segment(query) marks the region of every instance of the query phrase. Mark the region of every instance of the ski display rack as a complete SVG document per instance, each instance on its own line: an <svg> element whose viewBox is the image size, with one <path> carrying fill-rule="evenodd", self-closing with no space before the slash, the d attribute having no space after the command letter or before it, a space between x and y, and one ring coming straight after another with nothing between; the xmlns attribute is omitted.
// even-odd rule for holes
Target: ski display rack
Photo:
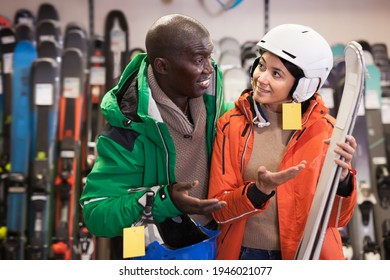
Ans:
<svg viewBox="0 0 390 280"><path fill-rule="evenodd" d="M377 181L377 188L376 188L378 199L377 214L376 218L377 222L376 226L379 245L381 249L382 259L390 260L390 188L389 165L388 163L390 154L389 119L389 112L388 107L389 103L390 75L390 61L388 57L387 48L385 44L381 43L377 43L370 46L371 53L374 63L372 68L375 83L380 82L380 86L376 85L377 86L372 85L373 90L377 92L380 103L381 121L383 132L382 138L384 141L380 143L381 149L385 151L385 155L387 159L387 164L383 164L377 167L375 171L375 177ZM378 164L378 160L374 162ZM380 73L378 76L378 69ZM376 124L377 127L380 124Z"/></svg>
<svg viewBox="0 0 390 280"><path fill-rule="evenodd" d="M140 48L133 48L130 54L128 41L129 35L128 25L124 14L118 10L110 11L107 15L106 25L102 35L97 35L92 29L89 39L82 25L76 22L71 22L65 25L63 36L59 14L55 7L48 3L40 4L36 15L27 9L20 9L16 11L13 22L2 16L0 20L0 60L1 64L0 97L0 259L30 259L34 260L65 259L111 259L111 239L97 238L90 233L85 225L79 200L87 176L94 164L96 155L95 143L99 133L105 122L100 110L100 103L109 85L113 86L127 64L130 56L145 51ZM16 67L19 63L18 55L13 56L15 48L20 41L24 45L34 46L34 57L23 60L30 69L28 78L25 74L23 82L17 83L18 75L28 73ZM28 101L17 94L21 85L28 89ZM29 118L29 125L25 127L19 124L18 117ZM115 74L108 77L108 71ZM23 167L17 167L23 162Z"/></svg>
<svg viewBox="0 0 390 280"><path fill-rule="evenodd" d="M384 241L382 235L382 230L385 229L390 217L390 206L389 202L390 196L390 176L388 166L388 161L386 151L386 147L381 108L382 101L381 74L379 67L374 62L371 51L365 52L367 64L368 78L366 82L366 92L367 132L370 151L371 163L371 175L374 185L373 192L377 199L377 204L374 206L375 210L374 215L376 230L376 237L380 250L381 259L385 259L385 250Z"/></svg>
<svg viewBox="0 0 390 280"><path fill-rule="evenodd" d="M335 196L340 176L341 170L334 161L335 158L341 158L334 151L337 142L345 140L346 135L351 134L353 130L358 110L363 94L365 74L365 66L362 47L356 41L351 41L345 46L346 79L334 129L330 141L328 149L320 175L319 180L302 237L296 253L295 259L303 260L314 259L319 259Z"/></svg>

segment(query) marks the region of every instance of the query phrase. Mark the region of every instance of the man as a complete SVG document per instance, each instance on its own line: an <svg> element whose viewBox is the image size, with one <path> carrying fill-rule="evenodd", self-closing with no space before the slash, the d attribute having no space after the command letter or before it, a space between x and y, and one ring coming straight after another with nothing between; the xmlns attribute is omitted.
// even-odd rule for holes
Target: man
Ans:
<svg viewBox="0 0 390 280"><path fill-rule="evenodd" d="M108 123L98 139L97 148L98 157L88 178L80 200L86 224L90 232L98 236L113 237L122 235L123 228L130 227L140 220L144 209L145 193L152 190L154 194L152 213L154 220L160 223L167 219L184 213L189 214L203 226L213 224L211 212L226 206L226 202L215 199L206 199L208 189L209 164L217 119L223 112L222 79L220 70L211 58L213 44L207 29L195 19L180 14L173 14L162 17L156 21L148 31L145 42L147 54L140 54L133 58L124 71L117 85L104 96L101 106L102 111Z"/></svg>

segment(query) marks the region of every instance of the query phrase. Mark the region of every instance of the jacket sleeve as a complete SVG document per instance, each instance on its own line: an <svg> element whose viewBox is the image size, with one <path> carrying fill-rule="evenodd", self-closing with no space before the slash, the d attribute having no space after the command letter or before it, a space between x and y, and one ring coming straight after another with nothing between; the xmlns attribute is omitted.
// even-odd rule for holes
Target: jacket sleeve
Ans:
<svg viewBox="0 0 390 280"><path fill-rule="evenodd" d="M343 227L347 225L352 217L354 210L356 206L357 199L356 182L356 170L350 170L352 185L352 191L350 195L346 197L341 196L336 194L331 216L329 222L329 226L338 227Z"/></svg>
<svg viewBox="0 0 390 280"><path fill-rule="evenodd" d="M244 183L242 177L240 170L240 157L238 148L238 145L231 145L231 139L229 139L228 128L229 124L226 113L219 121L217 125L217 134L214 144L211 164L209 188L209 198L215 198L227 202L227 206L217 211L213 212L214 219L219 223L227 223L237 221L246 218L264 210L268 204L268 200L261 209L256 209L247 196L248 189L252 182L248 182ZM239 135L239 132L234 133Z"/></svg>
<svg viewBox="0 0 390 280"><path fill-rule="evenodd" d="M91 233L98 236L111 237L122 235L123 228L131 226L140 219L143 208L137 201L154 185L145 185L144 165L145 161L145 153L143 145L137 140L131 150L127 149L108 137L100 136L97 145L97 149L98 157L90 173L87 178L86 184L81 196L80 200L86 225ZM173 204L169 196L166 185L161 185L158 193L164 192L165 195L156 195L154 200L153 213L155 220L162 221L167 217L172 217L181 214Z"/></svg>

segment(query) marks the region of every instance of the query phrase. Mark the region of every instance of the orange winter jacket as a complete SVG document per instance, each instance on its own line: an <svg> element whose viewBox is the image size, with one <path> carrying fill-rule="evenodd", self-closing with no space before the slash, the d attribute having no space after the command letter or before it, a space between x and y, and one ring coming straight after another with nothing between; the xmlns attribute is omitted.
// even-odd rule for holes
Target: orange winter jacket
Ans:
<svg viewBox="0 0 390 280"><path fill-rule="evenodd" d="M269 201L260 209L255 208L246 195L248 183L243 181L243 175L251 154L254 138L252 121L254 113L251 92L245 92L235 103L235 107L220 118L217 128L217 136L215 140L212 159L209 189L209 198L216 198L227 202L227 206L213 213L215 219L220 225L221 233L218 238L218 246L217 259L238 259L247 218L266 210ZM277 204L280 234L281 250L283 259L294 259L296 251L302 236L328 146L323 140L330 138L333 130L334 118L327 114L328 110L324 105L323 101L317 93L302 118L302 129L295 132L289 141L280 165L280 171L299 163L303 160L307 161L306 167L296 177L277 187ZM352 216L356 202L356 184L355 171L351 170L353 186L353 190L350 196L344 197L336 195L320 258L325 259L344 259L341 238L337 227L346 226Z"/></svg>

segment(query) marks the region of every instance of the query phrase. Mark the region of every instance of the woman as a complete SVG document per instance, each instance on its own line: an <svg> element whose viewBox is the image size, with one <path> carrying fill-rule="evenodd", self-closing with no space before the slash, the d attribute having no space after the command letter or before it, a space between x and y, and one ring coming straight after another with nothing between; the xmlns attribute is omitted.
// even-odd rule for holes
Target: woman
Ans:
<svg viewBox="0 0 390 280"><path fill-rule="evenodd" d="M306 222L332 132L334 122L317 91L324 83L333 65L331 48L324 38L311 28L293 24L284 24L276 27L268 32L258 44L260 53L251 70L253 90L245 90L235 103L235 107L219 119L213 153L209 189L209 198L216 198L227 202L227 206L213 213L214 218L220 225L222 233L218 238L218 259L293 259L303 233ZM352 216L356 201L355 180L354 171L349 167L356 147L356 140L351 136L347 136L346 143L338 143L335 152L346 159L335 161L342 169L340 180L324 242L320 259L343 259L342 244L337 227L345 226ZM287 111L282 112L283 106L298 106L302 113L298 115L298 129L283 129L282 119L289 121L297 117Z"/></svg>

